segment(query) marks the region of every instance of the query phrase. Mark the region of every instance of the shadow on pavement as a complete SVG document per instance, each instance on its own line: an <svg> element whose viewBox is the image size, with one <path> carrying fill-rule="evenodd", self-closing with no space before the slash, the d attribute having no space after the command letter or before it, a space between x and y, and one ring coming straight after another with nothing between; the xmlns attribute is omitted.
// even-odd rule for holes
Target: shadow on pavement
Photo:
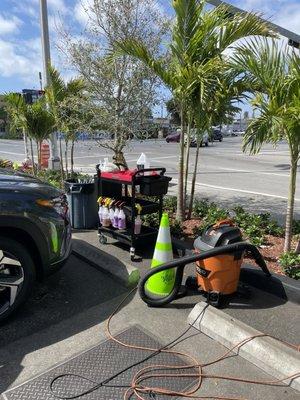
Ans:
<svg viewBox="0 0 300 400"><path fill-rule="evenodd" d="M0 326L0 393L8 388L15 380L23 369L22 360L26 355L44 347L50 346L91 327L107 319L116 306L116 298L127 292L126 288L117 283L109 277L75 257L71 255L70 259L61 271L50 277L44 282L36 285L29 300L14 316ZM88 312L89 309L99 305L100 312ZM110 301L105 308L100 308L101 304ZM133 297L129 297L123 306L130 302ZM6 350L10 348L14 349L10 355ZM34 335L34 340L29 340L31 335Z"/></svg>

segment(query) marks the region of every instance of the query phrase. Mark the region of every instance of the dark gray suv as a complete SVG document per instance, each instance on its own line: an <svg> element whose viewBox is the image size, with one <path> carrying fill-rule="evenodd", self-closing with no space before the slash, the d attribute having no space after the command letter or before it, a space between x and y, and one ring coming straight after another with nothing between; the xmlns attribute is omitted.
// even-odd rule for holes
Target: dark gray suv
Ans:
<svg viewBox="0 0 300 400"><path fill-rule="evenodd" d="M69 218L68 204L65 195L57 189L29 175L18 173L12 170L0 168L0 322L10 315L28 296L36 279L41 279L59 269L69 256L71 249L71 228Z"/></svg>

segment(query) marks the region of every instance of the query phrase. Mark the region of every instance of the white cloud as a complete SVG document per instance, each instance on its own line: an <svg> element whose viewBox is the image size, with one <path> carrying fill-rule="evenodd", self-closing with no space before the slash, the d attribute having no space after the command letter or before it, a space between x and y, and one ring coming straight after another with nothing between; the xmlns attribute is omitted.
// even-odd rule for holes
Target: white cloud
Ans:
<svg viewBox="0 0 300 400"><path fill-rule="evenodd" d="M9 78L15 76L21 79L24 84L29 84L33 85L38 79L38 73L41 69L41 49L37 39L33 39L29 41L17 44L12 42L5 41L0 39L0 57L1 61L0 66L0 76Z"/></svg>
<svg viewBox="0 0 300 400"><path fill-rule="evenodd" d="M78 0L74 8L74 15L76 19L81 25L85 27L87 24L89 20L89 15L87 10L90 8L92 3L91 0Z"/></svg>
<svg viewBox="0 0 300 400"><path fill-rule="evenodd" d="M19 28L22 24L22 20L15 16L10 17L12 18L7 18L7 17L1 14L0 15L0 35L13 34L15 34L19 32Z"/></svg>

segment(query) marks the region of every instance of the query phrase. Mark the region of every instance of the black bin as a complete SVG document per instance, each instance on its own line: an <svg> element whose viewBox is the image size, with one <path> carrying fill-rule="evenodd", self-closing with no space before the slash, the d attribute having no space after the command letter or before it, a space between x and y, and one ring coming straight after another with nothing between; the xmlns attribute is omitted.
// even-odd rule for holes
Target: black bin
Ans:
<svg viewBox="0 0 300 400"><path fill-rule="evenodd" d="M89 229L97 227L98 221L98 210L97 197L98 193L97 186L97 182L85 183L80 183L73 180L66 180L65 183L65 190L67 195L70 211L71 222L71 226L76 229Z"/></svg>
<svg viewBox="0 0 300 400"><path fill-rule="evenodd" d="M158 196L167 194L168 190L169 182L170 182L172 178L170 177L165 176L161 175L154 175L150 176L144 176L141 181L140 186L140 192L142 195L151 196Z"/></svg>

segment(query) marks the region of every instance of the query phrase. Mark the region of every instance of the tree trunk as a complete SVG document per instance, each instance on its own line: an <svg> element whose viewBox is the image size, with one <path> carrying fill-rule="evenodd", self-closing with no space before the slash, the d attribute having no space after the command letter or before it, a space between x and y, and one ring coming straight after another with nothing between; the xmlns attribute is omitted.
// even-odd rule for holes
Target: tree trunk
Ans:
<svg viewBox="0 0 300 400"><path fill-rule="evenodd" d="M192 181L191 189L189 206L188 215L188 219L190 219L192 215L193 205L194 200L195 186L197 174L198 161L200 145L200 140L198 136L197 137L197 145L195 157L195 161L193 174Z"/></svg>
<svg viewBox="0 0 300 400"><path fill-rule="evenodd" d="M30 141L31 157L32 165L33 175L36 176L35 162L34 158L33 143L31 138L30 137Z"/></svg>
<svg viewBox="0 0 300 400"><path fill-rule="evenodd" d="M295 251L297 254L300 254L300 240L299 240L296 248Z"/></svg>
<svg viewBox="0 0 300 400"><path fill-rule="evenodd" d="M178 189L177 204L177 208L176 219L181 223L184 219L184 212L183 207L184 203L183 199L184 191L183 183L184 171L184 114L183 105L181 105L181 129L180 146L180 150L178 168Z"/></svg>
<svg viewBox="0 0 300 400"><path fill-rule="evenodd" d="M63 185L64 177L64 173L63 158L62 145L62 141L61 136L59 140L60 157L60 163L61 175L61 179Z"/></svg>
<svg viewBox="0 0 300 400"><path fill-rule="evenodd" d="M68 142L69 141L65 140L65 169L66 177L68 177Z"/></svg>
<svg viewBox="0 0 300 400"><path fill-rule="evenodd" d="M74 149L75 141L73 140L72 139L71 144L70 156L71 170L71 175L75 174L74 173Z"/></svg>
<svg viewBox="0 0 300 400"><path fill-rule="evenodd" d="M284 252L289 252L291 249L292 231L292 227L294 211L294 202L296 186L297 165L297 161L296 162L292 156L291 167L290 175L289 192L287 209L286 222L285 231L285 235ZM298 157L296 157L296 160L297 160Z"/></svg>
<svg viewBox="0 0 300 400"><path fill-rule="evenodd" d="M122 150L120 150L114 149L113 161L115 165L117 165L120 170L128 170L128 166L126 161Z"/></svg>
<svg viewBox="0 0 300 400"><path fill-rule="evenodd" d="M40 149L40 145L39 141L36 141L37 156L38 164L38 171L41 170L41 164Z"/></svg>
<svg viewBox="0 0 300 400"><path fill-rule="evenodd" d="M28 143L28 139L25 129L23 129L23 135L24 143L25 157L25 161L26 163L29 159L29 152Z"/></svg>
<svg viewBox="0 0 300 400"><path fill-rule="evenodd" d="M186 209L187 199L187 188L188 180L189 164L190 146L191 137L190 136L190 123L189 121L187 128L187 133L186 148L185 167L184 187L184 210Z"/></svg>

